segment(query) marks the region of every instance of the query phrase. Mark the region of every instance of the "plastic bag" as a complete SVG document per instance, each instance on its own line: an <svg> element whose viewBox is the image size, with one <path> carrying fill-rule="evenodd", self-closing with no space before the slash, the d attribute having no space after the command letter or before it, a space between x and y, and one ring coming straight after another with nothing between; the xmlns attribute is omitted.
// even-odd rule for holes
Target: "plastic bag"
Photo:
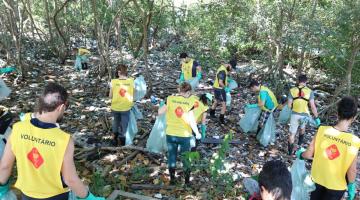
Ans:
<svg viewBox="0 0 360 200"><path fill-rule="evenodd" d="M239 124L243 132L247 133L250 132L256 132L257 130L258 125L259 121L258 122L261 113L261 109L259 107L253 108L249 108L245 107L245 116L240 120Z"/></svg>
<svg viewBox="0 0 360 200"><path fill-rule="evenodd" d="M229 107L231 106L231 96L230 92L227 92L226 95L226 106Z"/></svg>
<svg viewBox="0 0 360 200"><path fill-rule="evenodd" d="M252 178L244 178L243 180L243 184L247 192L252 195L252 194L256 193L254 194L260 194L260 188L258 182Z"/></svg>
<svg viewBox="0 0 360 200"><path fill-rule="evenodd" d="M146 94L147 90L147 86L143 76L141 74L139 77L135 79L134 83L135 87L134 97L135 101L141 100Z"/></svg>
<svg viewBox="0 0 360 200"><path fill-rule="evenodd" d="M188 80L187 82L190 84L193 91L199 86L199 80L196 76L195 78Z"/></svg>
<svg viewBox="0 0 360 200"><path fill-rule="evenodd" d="M139 108L135 105L133 106L133 110L136 120L138 120L143 119L143 115Z"/></svg>
<svg viewBox="0 0 360 200"><path fill-rule="evenodd" d="M158 116L152 129L150 133L150 135L147 141L146 148L150 151L156 153L163 153L167 151L166 132L166 115L164 114L159 116Z"/></svg>
<svg viewBox="0 0 360 200"><path fill-rule="evenodd" d="M276 137L275 134L275 121L273 115L273 113L271 113L266 122L263 128L262 128L257 136L257 138L261 145L265 146L264 147L268 146L270 142L274 142Z"/></svg>
<svg viewBox="0 0 360 200"><path fill-rule="evenodd" d="M193 135L190 140L190 148L192 148L196 147L196 139Z"/></svg>
<svg viewBox="0 0 360 200"><path fill-rule="evenodd" d="M133 144L133 140L136 135L138 131L137 123L135 115L135 108L133 107L130 111L129 121L127 129L125 136L126 138L125 145L131 145Z"/></svg>
<svg viewBox="0 0 360 200"><path fill-rule="evenodd" d="M291 197L292 200L297 200L301 199L302 200L306 200L310 199L310 192L314 191L315 190L315 186L314 182L311 181L311 179L310 175L305 166L305 161L298 159L296 159L293 164L291 168L292 185L293 185Z"/></svg>
<svg viewBox="0 0 360 200"><path fill-rule="evenodd" d="M9 95L11 92L11 91L6 85L4 81L0 78L0 100L2 100L9 96Z"/></svg>
<svg viewBox="0 0 360 200"><path fill-rule="evenodd" d="M3 140L3 139L0 139L0 161L1 159L5 148L5 144Z"/></svg>
<svg viewBox="0 0 360 200"><path fill-rule="evenodd" d="M234 80L230 79L228 82L228 86L230 90L233 90L237 88L238 86L237 82Z"/></svg>
<svg viewBox="0 0 360 200"><path fill-rule="evenodd" d="M289 122L291 115L292 111L291 110L288 106L287 104L286 106L284 106L280 113L278 121L281 124L287 124Z"/></svg>
<svg viewBox="0 0 360 200"><path fill-rule="evenodd" d="M74 66L76 70L81 70L82 69L81 60L81 56L76 56L76 57L75 61Z"/></svg>
<svg viewBox="0 0 360 200"><path fill-rule="evenodd" d="M17 200L17 198L14 192L10 190L0 198L0 200Z"/></svg>

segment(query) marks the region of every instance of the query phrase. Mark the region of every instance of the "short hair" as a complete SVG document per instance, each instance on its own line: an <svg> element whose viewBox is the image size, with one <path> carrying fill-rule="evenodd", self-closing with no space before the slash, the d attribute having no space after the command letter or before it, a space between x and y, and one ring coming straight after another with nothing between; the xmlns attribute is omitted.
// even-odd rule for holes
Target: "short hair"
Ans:
<svg viewBox="0 0 360 200"><path fill-rule="evenodd" d="M298 81L300 83L306 83L308 79L306 75L305 74L301 74L300 76L299 74Z"/></svg>
<svg viewBox="0 0 360 200"><path fill-rule="evenodd" d="M208 99L206 95L207 94L201 94L199 98L199 99L203 104L207 106L208 104Z"/></svg>
<svg viewBox="0 0 360 200"><path fill-rule="evenodd" d="M56 108L62 104L68 105L68 94L65 88L60 85L56 83L49 83L45 88L38 101L38 111L41 115L44 112L51 112L55 111Z"/></svg>
<svg viewBox="0 0 360 200"><path fill-rule="evenodd" d="M251 88L255 86L259 86L260 85L258 81L254 79L250 81L249 88Z"/></svg>
<svg viewBox="0 0 360 200"><path fill-rule="evenodd" d="M189 57L188 56L188 54L184 52L182 53L181 53L179 57L181 59Z"/></svg>
<svg viewBox="0 0 360 200"><path fill-rule="evenodd" d="M236 59L231 59L229 62L229 63L233 69L236 67L237 63Z"/></svg>
<svg viewBox="0 0 360 200"><path fill-rule="evenodd" d="M354 97L348 96L346 96L341 99L337 106L338 107L337 109L339 120L346 120L351 119L355 117L357 113L358 102L357 101Z"/></svg>
<svg viewBox="0 0 360 200"><path fill-rule="evenodd" d="M120 72L122 75L127 76L127 72L128 66L124 64L119 64L117 67L117 72Z"/></svg>
<svg viewBox="0 0 360 200"><path fill-rule="evenodd" d="M183 92L184 93L192 90L192 88L190 84L186 82L185 82L181 84L180 87L180 92Z"/></svg>
<svg viewBox="0 0 360 200"><path fill-rule="evenodd" d="M260 189L262 185L262 187L263 187L270 193L274 196L275 200L290 200L291 196L292 187L292 183L291 174L284 163L282 161L278 160L273 160L265 163L259 175L259 179L258 180Z"/></svg>

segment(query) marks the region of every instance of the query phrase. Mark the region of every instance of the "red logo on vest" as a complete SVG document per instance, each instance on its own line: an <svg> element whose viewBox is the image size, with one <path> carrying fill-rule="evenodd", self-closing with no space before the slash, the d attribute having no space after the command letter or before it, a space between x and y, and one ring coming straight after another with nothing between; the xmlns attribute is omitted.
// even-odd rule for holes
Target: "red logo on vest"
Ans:
<svg viewBox="0 0 360 200"><path fill-rule="evenodd" d="M194 104L194 108L200 107L199 106L199 102L197 100Z"/></svg>
<svg viewBox="0 0 360 200"><path fill-rule="evenodd" d="M125 96L126 90L122 88L121 88L119 92L120 96L123 97Z"/></svg>
<svg viewBox="0 0 360 200"><path fill-rule="evenodd" d="M176 108L175 111L176 116L179 118L183 115L183 110L180 106Z"/></svg>
<svg viewBox="0 0 360 200"><path fill-rule="evenodd" d="M37 149L37 148L34 147L27 155L28 160L29 159L36 169L38 169L44 162L44 161L41 155Z"/></svg>
<svg viewBox="0 0 360 200"><path fill-rule="evenodd" d="M327 149L326 147L326 153L329 159L332 160L333 160L340 156L340 153L336 145L334 144L330 145Z"/></svg>

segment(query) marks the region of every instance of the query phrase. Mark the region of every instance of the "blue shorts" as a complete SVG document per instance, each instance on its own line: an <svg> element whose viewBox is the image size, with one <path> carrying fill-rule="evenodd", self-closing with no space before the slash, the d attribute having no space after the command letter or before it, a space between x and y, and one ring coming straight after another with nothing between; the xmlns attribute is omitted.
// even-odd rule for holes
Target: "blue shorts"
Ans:
<svg viewBox="0 0 360 200"><path fill-rule="evenodd" d="M215 88L214 91L214 95L216 100L222 102L226 102L226 93L224 89L219 89Z"/></svg>

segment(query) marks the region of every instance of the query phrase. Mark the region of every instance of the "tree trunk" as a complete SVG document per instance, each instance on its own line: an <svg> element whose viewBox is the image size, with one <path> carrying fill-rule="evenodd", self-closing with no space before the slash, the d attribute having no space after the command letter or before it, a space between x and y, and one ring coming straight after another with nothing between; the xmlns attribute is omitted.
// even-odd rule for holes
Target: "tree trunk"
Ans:
<svg viewBox="0 0 360 200"><path fill-rule="evenodd" d="M45 13L46 17L45 17L47 22L49 35L50 39L50 43L54 42L53 41L53 37L52 28L50 14L49 14L50 12L49 7L48 0L43 0L44 5L45 9Z"/></svg>

